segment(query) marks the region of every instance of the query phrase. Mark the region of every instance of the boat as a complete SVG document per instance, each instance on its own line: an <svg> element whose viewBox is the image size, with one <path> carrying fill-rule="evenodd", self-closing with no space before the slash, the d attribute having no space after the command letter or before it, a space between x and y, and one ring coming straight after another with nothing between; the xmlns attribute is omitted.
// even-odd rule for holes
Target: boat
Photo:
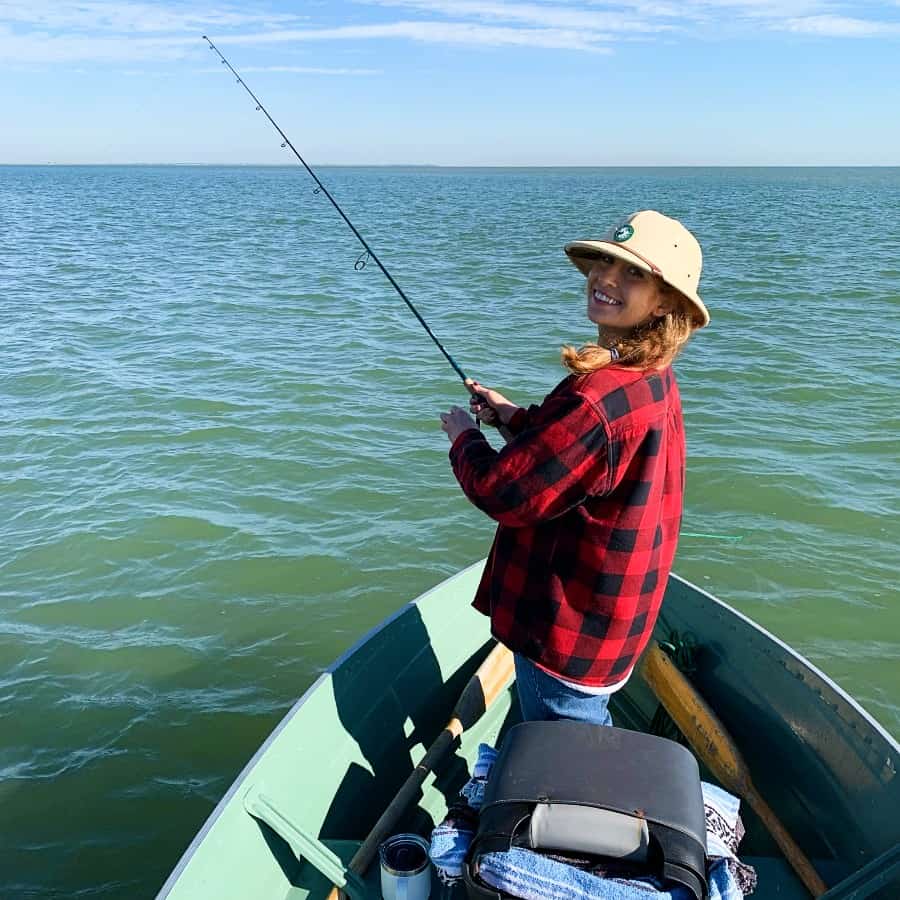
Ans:
<svg viewBox="0 0 900 900"><path fill-rule="evenodd" d="M487 619L469 606L484 563L468 567L402 607L348 650L306 691L254 755L206 821L157 895L157 900L301 900L328 897L334 883L346 887L351 898L381 897L377 859L361 877L347 876L347 865L370 830L447 724L459 696L493 646ZM787 645L724 602L672 574L654 638L693 647L690 682L716 714L738 748L758 790L828 887L827 899L900 898L900 748L895 739L835 683ZM426 777L421 792L394 830L428 835L467 779L480 742L496 745L518 717L514 684L502 690ZM811 896L754 810L741 804L746 831L739 857L757 869L757 900L797 900ZM660 720L660 703L645 678L634 675L610 704L616 726L645 731ZM465 896L460 887L431 896ZM716 780L702 764L703 778Z"/></svg>

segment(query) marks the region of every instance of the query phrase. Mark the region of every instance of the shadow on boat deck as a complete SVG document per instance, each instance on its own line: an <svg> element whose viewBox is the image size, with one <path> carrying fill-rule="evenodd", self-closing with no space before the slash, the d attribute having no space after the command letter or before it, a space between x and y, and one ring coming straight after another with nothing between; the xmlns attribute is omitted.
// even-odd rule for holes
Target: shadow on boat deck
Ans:
<svg viewBox="0 0 900 900"><path fill-rule="evenodd" d="M352 761L338 786L320 830L320 838L363 839L415 767L422 754L413 751L429 747L444 728L465 685L494 644L488 641L466 657L466 641L460 641L460 663L445 682L432 642L452 642L453 635L436 636L429 631L417 606L410 605L386 628L376 634L333 671L332 679L336 708L345 732L356 742L370 769ZM434 786L449 806L469 776L468 761L456 750L436 767ZM402 829L428 836L436 823L430 813L419 803L402 818Z"/></svg>

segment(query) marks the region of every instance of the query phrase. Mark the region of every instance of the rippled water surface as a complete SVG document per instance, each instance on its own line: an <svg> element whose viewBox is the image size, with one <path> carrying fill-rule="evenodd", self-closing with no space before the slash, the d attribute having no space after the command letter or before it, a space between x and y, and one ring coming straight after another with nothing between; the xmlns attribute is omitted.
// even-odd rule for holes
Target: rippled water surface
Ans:
<svg viewBox="0 0 900 900"><path fill-rule="evenodd" d="M356 240L299 168L0 168L0 392L0 491L0 897L152 897L209 811L286 708L341 651L400 604L486 553L492 527L461 495L450 473L437 413L463 398L458 379L374 265L356 272ZM707 256L702 288L714 322L691 343L678 365L689 440L689 481L677 571L759 621L819 665L893 733L900 732L900 610L898 606L898 362L900 348L900 169L669 169L571 170L323 169L323 178L465 371L525 402L534 402L562 378L557 348L592 336L583 314L583 279L560 252L566 240L593 235L629 210L653 206L681 218L698 234Z"/></svg>

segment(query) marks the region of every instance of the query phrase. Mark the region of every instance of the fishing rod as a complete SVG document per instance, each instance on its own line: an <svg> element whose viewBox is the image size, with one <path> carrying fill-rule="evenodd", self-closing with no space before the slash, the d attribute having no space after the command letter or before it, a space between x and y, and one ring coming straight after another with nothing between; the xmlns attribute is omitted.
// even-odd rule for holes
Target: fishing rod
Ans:
<svg viewBox="0 0 900 900"><path fill-rule="evenodd" d="M215 52L235 77L238 83L247 91L256 104L256 110L262 112L283 139L282 148L288 147L294 154L315 182L317 186L314 193L323 193L355 235L366 251L356 260L354 267L358 272L364 269L369 258L373 260L414 315L473 396L477 396L473 387L466 383L468 379L464 372L437 338L425 320L368 243L290 140L247 84L208 36L203 35L211 50Z"/></svg>

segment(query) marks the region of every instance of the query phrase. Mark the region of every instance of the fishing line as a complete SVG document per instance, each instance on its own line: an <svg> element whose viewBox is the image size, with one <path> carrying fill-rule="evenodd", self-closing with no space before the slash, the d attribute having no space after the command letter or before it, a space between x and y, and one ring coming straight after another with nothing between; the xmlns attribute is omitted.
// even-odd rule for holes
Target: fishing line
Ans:
<svg viewBox="0 0 900 900"><path fill-rule="evenodd" d="M362 271L366 266L369 259L373 260L415 316L462 381L466 382L467 376L437 338L425 320L355 226L312 169L303 158L261 102L230 63L207 36L203 35L211 50L215 52L235 77L237 81L247 92L256 104L256 110L262 112L283 139L282 148L289 148L316 183L315 194L323 193L340 215L364 248L364 252L357 259L354 265L355 271Z"/></svg>

